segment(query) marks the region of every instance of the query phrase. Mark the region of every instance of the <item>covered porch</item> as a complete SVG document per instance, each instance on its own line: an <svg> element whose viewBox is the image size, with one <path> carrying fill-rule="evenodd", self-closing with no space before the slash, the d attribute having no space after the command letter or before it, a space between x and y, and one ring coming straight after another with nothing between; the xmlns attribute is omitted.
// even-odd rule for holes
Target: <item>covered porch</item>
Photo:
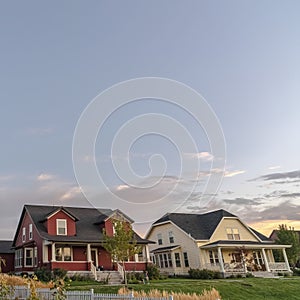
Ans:
<svg viewBox="0 0 300 300"><path fill-rule="evenodd" d="M275 274L280 272L285 273L291 272L285 249L291 246L289 245L278 245L269 243L265 243L246 241L219 241L214 243L208 244L200 247L200 254L203 259L203 268L221 272L226 277L235 274L244 274L249 273L256 274L271 273ZM281 251L283 259L283 261L275 261L273 253L274 250Z"/></svg>
<svg viewBox="0 0 300 300"><path fill-rule="evenodd" d="M113 262L109 253L102 247L101 243L75 243L49 242L45 242L43 246L43 264L51 269L58 268L62 268L69 271L91 271L94 275L98 271L118 271L118 262ZM148 245L142 245L142 251L129 259L126 263L126 270L130 271L135 270L145 270L146 264L150 261L149 254Z"/></svg>

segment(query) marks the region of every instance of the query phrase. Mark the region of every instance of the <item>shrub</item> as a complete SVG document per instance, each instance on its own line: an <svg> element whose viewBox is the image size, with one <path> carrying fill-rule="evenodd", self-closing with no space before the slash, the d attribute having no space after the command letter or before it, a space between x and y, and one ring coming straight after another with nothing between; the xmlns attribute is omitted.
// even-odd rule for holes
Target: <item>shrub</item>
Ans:
<svg viewBox="0 0 300 300"><path fill-rule="evenodd" d="M67 270L60 268L56 268L54 269L53 270L53 275L54 279L64 279L66 277L67 271Z"/></svg>
<svg viewBox="0 0 300 300"><path fill-rule="evenodd" d="M220 272L218 272L206 269L190 269L188 273L189 273L190 278L195 279L220 279L221 277L221 276Z"/></svg>
<svg viewBox="0 0 300 300"><path fill-rule="evenodd" d="M157 266L153 264L149 264L147 267L147 269L148 275L150 280L156 280L160 279L160 272Z"/></svg>
<svg viewBox="0 0 300 300"><path fill-rule="evenodd" d="M38 279L43 282L48 282L52 279L52 275L50 270L44 267L40 268L36 270L35 269L35 274Z"/></svg>
<svg viewBox="0 0 300 300"><path fill-rule="evenodd" d="M126 273L126 274L128 282L129 283L130 283L134 284L143 282L143 281L145 277L144 273L142 272L130 272Z"/></svg>
<svg viewBox="0 0 300 300"><path fill-rule="evenodd" d="M296 276L300 276L300 269L296 268L294 268L293 271L293 275Z"/></svg>

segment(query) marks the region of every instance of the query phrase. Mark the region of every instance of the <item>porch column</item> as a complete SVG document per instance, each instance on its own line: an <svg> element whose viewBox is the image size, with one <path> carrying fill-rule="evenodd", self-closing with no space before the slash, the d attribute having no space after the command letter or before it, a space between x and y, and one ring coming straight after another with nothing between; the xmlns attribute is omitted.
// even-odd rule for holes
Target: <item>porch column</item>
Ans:
<svg viewBox="0 0 300 300"><path fill-rule="evenodd" d="M52 251L51 260L52 261L56 261L55 248L55 243L53 242L51 246L51 251L52 249L51 253Z"/></svg>
<svg viewBox="0 0 300 300"><path fill-rule="evenodd" d="M134 257L135 262L138 262L139 261L138 254L135 254Z"/></svg>
<svg viewBox="0 0 300 300"><path fill-rule="evenodd" d="M91 260L91 245L89 244L87 244L87 261L90 262Z"/></svg>
<svg viewBox="0 0 300 300"><path fill-rule="evenodd" d="M288 260L285 249L284 247L282 250L285 263L287 268L289 272L291 272Z"/></svg>
<svg viewBox="0 0 300 300"><path fill-rule="evenodd" d="M270 272L269 263L267 259L266 252L265 254L265 250L266 249L262 248L262 252L263 258L265 265L267 273L268 272Z"/></svg>
<svg viewBox="0 0 300 300"><path fill-rule="evenodd" d="M150 254L148 245L145 245L145 249L144 247L145 250L146 262L150 262Z"/></svg>
<svg viewBox="0 0 300 300"><path fill-rule="evenodd" d="M218 252L218 258L221 269L221 271L224 275L225 272L223 259L221 249L220 247L217 248Z"/></svg>

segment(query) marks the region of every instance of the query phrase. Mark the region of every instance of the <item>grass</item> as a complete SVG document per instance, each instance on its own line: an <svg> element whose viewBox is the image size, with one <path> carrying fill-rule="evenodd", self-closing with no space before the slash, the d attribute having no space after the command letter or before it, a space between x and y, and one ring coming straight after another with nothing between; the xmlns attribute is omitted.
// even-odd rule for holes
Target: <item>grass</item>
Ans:
<svg viewBox="0 0 300 300"><path fill-rule="evenodd" d="M226 279L212 280L203 280L181 279L169 279L157 281L151 281L150 285L137 284L129 285L129 287L137 291L148 291L152 289L164 290L168 291L200 294L205 289L214 288L219 291L223 300L256 300L269 299L274 300L299 299L300 291L300 277L292 277L288 278L269 279L257 278ZM88 290L92 288L94 289L96 293L117 293L120 287L121 286L112 286L100 284L93 281L87 282L72 282L70 287L67 289L74 290Z"/></svg>

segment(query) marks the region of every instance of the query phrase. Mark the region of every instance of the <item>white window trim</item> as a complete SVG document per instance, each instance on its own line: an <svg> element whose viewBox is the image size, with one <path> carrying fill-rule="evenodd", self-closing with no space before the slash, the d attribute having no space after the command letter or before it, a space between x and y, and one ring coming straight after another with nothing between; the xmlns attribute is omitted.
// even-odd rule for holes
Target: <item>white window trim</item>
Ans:
<svg viewBox="0 0 300 300"><path fill-rule="evenodd" d="M32 248L24 248L24 266L27 267L33 267L33 262L34 258L33 255L34 257L34 249ZM27 259L26 250L31 250L32 256L31 255L32 263L31 265L29 265L27 264L26 259Z"/></svg>
<svg viewBox="0 0 300 300"><path fill-rule="evenodd" d="M29 224L29 240L32 240L33 238L33 225L32 224L33 223Z"/></svg>
<svg viewBox="0 0 300 300"><path fill-rule="evenodd" d="M57 235L59 235L66 236L67 234L67 220L65 219L56 219L56 229ZM58 223L60 222L62 222L60 221L64 222L65 228L65 234L60 234L58 228L59 230Z"/></svg>
<svg viewBox="0 0 300 300"><path fill-rule="evenodd" d="M23 243L26 242L26 227L23 227L22 230L22 241Z"/></svg>
<svg viewBox="0 0 300 300"><path fill-rule="evenodd" d="M22 249L17 249L15 253L15 267L17 268L21 268L23 265L23 249L21 248Z"/></svg>

